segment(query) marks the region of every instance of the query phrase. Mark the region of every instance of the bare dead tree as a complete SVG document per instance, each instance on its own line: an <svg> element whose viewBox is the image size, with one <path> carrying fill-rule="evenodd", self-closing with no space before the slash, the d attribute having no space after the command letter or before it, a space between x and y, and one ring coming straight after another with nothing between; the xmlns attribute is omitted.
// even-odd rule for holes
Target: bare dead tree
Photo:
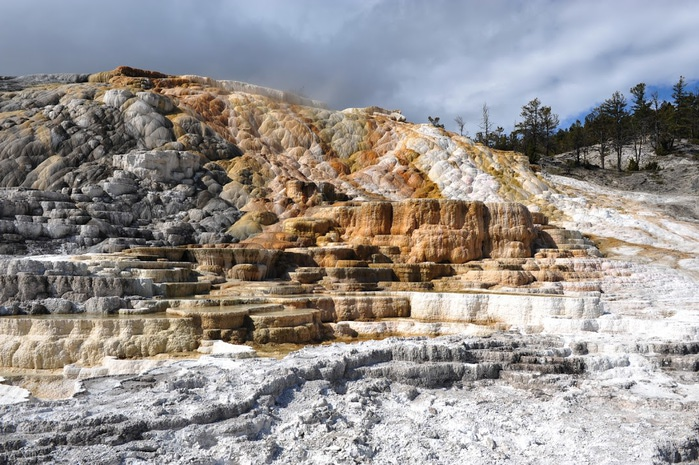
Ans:
<svg viewBox="0 0 699 465"><path fill-rule="evenodd" d="M463 131L465 124L465 122L463 118L459 115L455 117L454 120L457 125L458 126L460 135L463 136Z"/></svg>
<svg viewBox="0 0 699 465"><path fill-rule="evenodd" d="M492 130L492 123L490 119L490 113L489 108L484 101L482 108L482 112L481 121L479 126L482 131L482 139L481 141L484 145L489 146L489 141Z"/></svg>

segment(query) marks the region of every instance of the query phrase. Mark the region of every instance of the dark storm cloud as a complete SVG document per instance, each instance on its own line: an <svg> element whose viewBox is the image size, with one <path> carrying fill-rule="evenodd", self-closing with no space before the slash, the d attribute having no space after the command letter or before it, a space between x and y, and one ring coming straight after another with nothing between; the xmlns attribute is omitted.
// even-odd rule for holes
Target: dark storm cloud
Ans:
<svg viewBox="0 0 699 465"><path fill-rule="evenodd" d="M477 130L481 106L487 101L493 121L510 129L524 103L537 96L563 118L575 115L619 90L625 92L640 80L654 85L670 85L683 73L691 81L699 76L699 61L695 59L699 33L694 20L699 17L699 2L692 0L549 1L545 0L441 1L398 0L332 1L311 0L203 1L125 0L112 2L19 0L4 2L0 19L0 76L48 72L90 72L108 70L122 64L176 74L199 74L221 79L234 79L297 92L326 101L335 108L375 105L402 109L411 121L425 121L428 115L440 115L449 128L454 115L463 115L472 134Z"/></svg>

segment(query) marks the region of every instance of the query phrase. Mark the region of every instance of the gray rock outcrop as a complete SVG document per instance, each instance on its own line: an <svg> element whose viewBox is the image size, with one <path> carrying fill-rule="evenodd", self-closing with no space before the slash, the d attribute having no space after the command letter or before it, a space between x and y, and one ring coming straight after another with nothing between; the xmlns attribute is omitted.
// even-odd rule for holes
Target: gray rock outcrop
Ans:
<svg viewBox="0 0 699 465"><path fill-rule="evenodd" d="M73 252L104 244L103 250L112 250L117 237L124 244L172 245L226 240L225 230L239 218L237 208L217 196L228 179L219 166L206 165L211 161L238 156L241 152L234 144L221 138L198 119L192 126L172 98L157 93L128 86L105 89L103 84L87 83L87 76L47 76L5 79L0 91L0 254L59 252ZM172 123L178 115L183 124Z"/></svg>

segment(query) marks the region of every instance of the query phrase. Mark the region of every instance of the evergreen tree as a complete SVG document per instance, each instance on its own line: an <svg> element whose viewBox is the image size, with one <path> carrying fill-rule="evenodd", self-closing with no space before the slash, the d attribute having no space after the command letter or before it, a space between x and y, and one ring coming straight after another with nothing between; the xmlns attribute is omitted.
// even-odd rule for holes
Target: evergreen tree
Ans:
<svg viewBox="0 0 699 465"><path fill-rule="evenodd" d="M692 95L686 90L686 82L684 76L680 76L679 80L673 87L673 91L672 96L675 110L674 127L674 133L677 138L687 138L691 137L691 119Z"/></svg>
<svg viewBox="0 0 699 465"><path fill-rule="evenodd" d="M554 132L559 124L559 116L551 112L551 107L545 106L541 108L541 123L542 127L541 130L545 152L545 155L548 157L551 151L551 143Z"/></svg>
<svg viewBox="0 0 699 465"><path fill-rule="evenodd" d="M510 150L512 149L509 143L507 136L504 132L504 127L498 126L491 135L492 147L499 150Z"/></svg>
<svg viewBox="0 0 699 465"><path fill-rule="evenodd" d="M653 92L651 101L652 113L652 136L651 141L654 150L657 155L664 155L670 153L674 150L675 138L675 108L668 102L660 101L657 92Z"/></svg>
<svg viewBox="0 0 699 465"><path fill-rule="evenodd" d="M690 129L691 137L696 144L699 137L699 94L695 93L690 93L691 98L690 121Z"/></svg>
<svg viewBox="0 0 699 465"><path fill-rule="evenodd" d="M603 170L605 167L605 160L608 153L610 134L610 128L611 126L608 115L603 112L600 107L596 107L591 113L586 116L585 121L585 129L591 136L591 141L599 146L599 151L601 167Z"/></svg>
<svg viewBox="0 0 699 465"><path fill-rule="evenodd" d="M444 129L444 124L441 124L440 121L440 117L434 117L428 116L428 119L431 124L435 127L439 128Z"/></svg>
<svg viewBox="0 0 699 465"><path fill-rule="evenodd" d="M610 124L610 133L612 146L616 153L617 157L617 170L620 171L622 170L621 164L623 149L628 140L628 111L626 110L627 104L625 97L620 92L616 91L611 97L603 102L600 107L600 111L606 115Z"/></svg>
<svg viewBox="0 0 699 465"><path fill-rule="evenodd" d="M559 123L558 115L552 113L551 107L546 106L542 106L539 99L535 98L522 107L521 115L522 121L515 124L516 132L521 138L522 150L528 157L531 163L537 163L542 153L549 155L551 147L551 137Z"/></svg>
<svg viewBox="0 0 699 465"><path fill-rule="evenodd" d="M516 129L521 137L522 148L524 153L532 163L536 163L539 158L539 141L541 137L541 104L538 98L535 98L522 107L521 115L522 121L516 124Z"/></svg>
<svg viewBox="0 0 699 465"><path fill-rule="evenodd" d="M646 98L646 83L640 83L630 89L633 98L632 107L632 114L630 120L630 124L631 136L633 141L634 157L636 166L640 166L643 147L648 142L650 131L652 114L650 102Z"/></svg>
<svg viewBox="0 0 699 465"><path fill-rule="evenodd" d="M587 141L586 132L580 120L576 120L571 126L568 132L570 142L570 146L575 155L575 162L576 166L581 166L581 156L585 147L587 146Z"/></svg>

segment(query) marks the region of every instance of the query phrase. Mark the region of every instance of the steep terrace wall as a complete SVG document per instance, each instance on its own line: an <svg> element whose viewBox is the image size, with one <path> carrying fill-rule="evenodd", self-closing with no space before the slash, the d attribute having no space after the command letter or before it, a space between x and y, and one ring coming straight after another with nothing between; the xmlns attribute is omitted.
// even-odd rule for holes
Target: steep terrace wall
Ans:
<svg viewBox="0 0 699 465"><path fill-rule="evenodd" d="M496 258L526 258L532 256L534 241L537 235L530 212L522 205L514 203L484 203L477 201L468 201L433 199L412 199L399 202L365 202L361 204L317 208L313 213L313 217L332 219L341 231L343 241L353 244L364 244L399 248L406 261L413 263L426 262L446 262L458 264L487 257Z"/></svg>

